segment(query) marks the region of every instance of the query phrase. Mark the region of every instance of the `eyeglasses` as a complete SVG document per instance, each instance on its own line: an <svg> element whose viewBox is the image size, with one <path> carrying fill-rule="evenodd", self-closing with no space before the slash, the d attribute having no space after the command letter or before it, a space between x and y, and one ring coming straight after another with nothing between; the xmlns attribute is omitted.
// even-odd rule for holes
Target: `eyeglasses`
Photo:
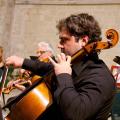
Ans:
<svg viewBox="0 0 120 120"><path fill-rule="evenodd" d="M43 54L47 52L48 51L38 51L35 53L39 54Z"/></svg>

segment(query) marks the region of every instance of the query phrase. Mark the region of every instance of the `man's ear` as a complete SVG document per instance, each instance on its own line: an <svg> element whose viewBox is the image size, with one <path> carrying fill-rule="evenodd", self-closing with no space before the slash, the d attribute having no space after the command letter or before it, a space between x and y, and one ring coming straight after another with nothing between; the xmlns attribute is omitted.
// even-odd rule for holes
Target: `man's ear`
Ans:
<svg viewBox="0 0 120 120"><path fill-rule="evenodd" d="M82 43L84 44L81 45L85 46L88 42L89 39L88 36L84 36L82 39Z"/></svg>

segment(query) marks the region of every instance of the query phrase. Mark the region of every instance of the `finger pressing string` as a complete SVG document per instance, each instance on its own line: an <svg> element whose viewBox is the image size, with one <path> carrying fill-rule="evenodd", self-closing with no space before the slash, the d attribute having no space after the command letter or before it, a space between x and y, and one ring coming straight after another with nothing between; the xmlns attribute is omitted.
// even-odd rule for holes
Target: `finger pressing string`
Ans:
<svg viewBox="0 0 120 120"><path fill-rule="evenodd" d="M71 56L66 56L67 58L67 62L71 63Z"/></svg>
<svg viewBox="0 0 120 120"><path fill-rule="evenodd" d="M60 54L57 54L57 63L59 63L63 60L62 59Z"/></svg>
<svg viewBox="0 0 120 120"><path fill-rule="evenodd" d="M65 61L66 61L66 57L64 53L59 54L61 55L61 59Z"/></svg>
<svg viewBox="0 0 120 120"><path fill-rule="evenodd" d="M50 57L48 57L48 58L53 65L54 67L57 63Z"/></svg>

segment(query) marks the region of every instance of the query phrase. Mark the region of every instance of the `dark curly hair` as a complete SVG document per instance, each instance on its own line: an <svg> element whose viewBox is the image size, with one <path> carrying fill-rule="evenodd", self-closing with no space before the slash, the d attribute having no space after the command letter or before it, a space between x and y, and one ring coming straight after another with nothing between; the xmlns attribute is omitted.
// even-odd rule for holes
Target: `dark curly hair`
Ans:
<svg viewBox="0 0 120 120"><path fill-rule="evenodd" d="M86 13L82 13L77 15L72 15L66 18L59 21L57 25L58 26L56 26L59 31L60 32L64 27L68 32L69 33L71 34L69 35L75 36L77 41L81 38L87 35L89 38L89 43L96 41L101 41L101 30L99 26L97 21L95 20L93 16L89 15Z"/></svg>

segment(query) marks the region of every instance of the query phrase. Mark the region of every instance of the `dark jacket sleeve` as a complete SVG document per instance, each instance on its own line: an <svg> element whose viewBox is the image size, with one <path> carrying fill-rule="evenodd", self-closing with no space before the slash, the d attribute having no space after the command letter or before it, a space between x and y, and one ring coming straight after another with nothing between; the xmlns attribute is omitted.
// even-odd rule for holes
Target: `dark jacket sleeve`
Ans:
<svg viewBox="0 0 120 120"><path fill-rule="evenodd" d="M41 62L38 60L24 59L24 61L22 67L24 69L30 70L31 71L36 74L41 76L45 75L50 71L54 68L53 67L52 64L43 62Z"/></svg>
<svg viewBox="0 0 120 120"><path fill-rule="evenodd" d="M94 119L93 115L94 116L99 113L104 106L106 102L110 100L112 96L112 93L114 89L114 81L110 74L105 70L102 71L98 69L87 71L86 71L84 75L80 77L76 86L73 85L73 81L71 75L67 74L61 74L57 76L58 86L57 90L56 90L54 95L56 100L59 105L65 120L83 120L90 119L90 120ZM109 104L106 108L108 107L109 109Z"/></svg>

